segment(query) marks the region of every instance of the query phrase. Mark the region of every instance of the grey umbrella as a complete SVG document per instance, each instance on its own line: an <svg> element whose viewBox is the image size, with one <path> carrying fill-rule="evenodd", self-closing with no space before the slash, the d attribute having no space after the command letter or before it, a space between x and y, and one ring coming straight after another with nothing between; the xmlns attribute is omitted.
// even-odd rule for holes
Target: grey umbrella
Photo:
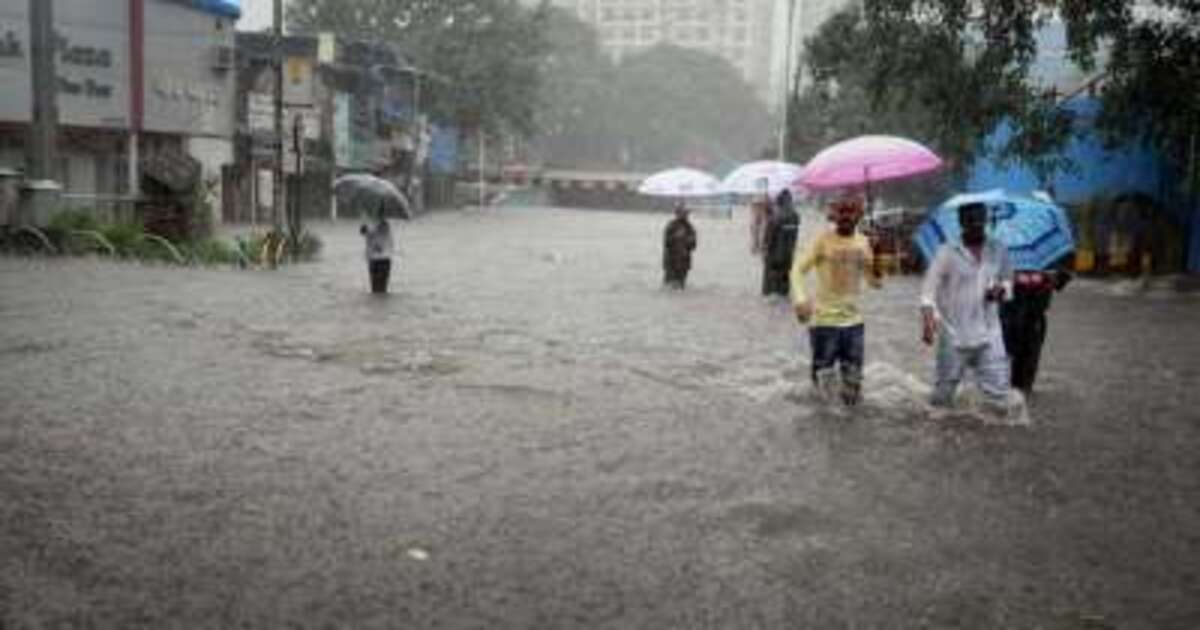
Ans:
<svg viewBox="0 0 1200 630"><path fill-rule="evenodd" d="M412 218L411 205L405 194L391 181L369 174L349 174L335 179L333 187L339 204L358 209L360 213L371 214L381 210L385 216L395 216L407 220Z"/></svg>

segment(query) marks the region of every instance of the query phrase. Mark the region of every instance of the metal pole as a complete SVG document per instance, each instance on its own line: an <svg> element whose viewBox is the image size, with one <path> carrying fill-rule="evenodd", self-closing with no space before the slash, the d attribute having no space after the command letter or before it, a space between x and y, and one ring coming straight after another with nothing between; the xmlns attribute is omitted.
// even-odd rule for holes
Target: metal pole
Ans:
<svg viewBox="0 0 1200 630"><path fill-rule="evenodd" d="M302 229L300 198L299 190L301 186L303 169L303 157L305 138L305 127L302 115L297 114L293 122L293 127L295 158L295 171L292 194L288 195L288 204L291 209L291 214L289 222L290 231L293 241L293 245L298 245Z"/></svg>
<svg viewBox="0 0 1200 630"><path fill-rule="evenodd" d="M486 140L482 125L480 125L478 129L479 159L479 206L482 210L485 205L485 190L486 186L485 169L485 144Z"/></svg>
<svg viewBox="0 0 1200 630"><path fill-rule="evenodd" d="M779 161L786 161L786 142L788 134L790 100L791 82L792 84L791 71L792 49L795 26L794 19L796 0L789 0L787 19L787 27L783 75L783 90L782 119L779 131L777 152Z"/></svg>
<svg viewBox="0 0 1200 630"><path fill-rule="evenodd" d="M274 0L273 13L273 56L275 80L274 101L274 164L272 188L273 192L272 203L272 226L277 233L282 233L283 224L284 141L284 115L283 100L285 55L283 33L283 0Z"/></svg>
<svg viewBox="0 0 1200 630"><path fill-rule="evenodd" d="M136 202L141 194L140 156L139 151L140 133L143 128L144 121L145 19L145 11L144 0L130 0L130 117L127 159L128 180L127 185L128 197L133 200L133 211L128 218L132 219L136 214Z"/></svg>
<svg viewBox="0 0 1200 630"><path fill-rule="evenodd" d="M53 0L30 0L31 68L32 115L27 154L27 169L23 203L18 222L40 224L46 223L58 202L59 186L56 182L57 146L59 116L57 104L57 75L55 55L56 49L53 25Z"/></svg>

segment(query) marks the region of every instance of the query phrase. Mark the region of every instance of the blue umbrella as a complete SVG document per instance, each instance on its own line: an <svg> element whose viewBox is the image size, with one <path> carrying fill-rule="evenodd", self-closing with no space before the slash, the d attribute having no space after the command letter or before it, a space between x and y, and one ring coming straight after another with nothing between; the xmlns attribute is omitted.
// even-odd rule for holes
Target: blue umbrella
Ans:
<svg viewBox="0 0 1200 630"><path fill-rule="evenodd" d="M959 243L961 238L958 216L958 208L969 203L984 203L989 211L988 232L991 237L1006 245L1014 268L1021 270L1039 270L1049 268L1076 248L1069 219L1061 207L1048 201L1015 195L999 189L985 192L956 195L935 208L917 230L914 241L927 263L932 259L940 245L947 242Z"/></svg>

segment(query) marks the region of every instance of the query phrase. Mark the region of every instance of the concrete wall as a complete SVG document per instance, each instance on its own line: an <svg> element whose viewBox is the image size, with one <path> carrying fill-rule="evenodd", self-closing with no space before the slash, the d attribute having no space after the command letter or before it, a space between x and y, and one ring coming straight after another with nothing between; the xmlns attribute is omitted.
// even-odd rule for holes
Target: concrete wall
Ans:
<svg viewBox="0 0 1200 630"><path fill-rule="evenodd" d="M55 31L59 36L59 53L56 60L59 79L59 111L61 124L97 127L127 127L129 119L129 15L128 0L56 0L54 4ZM0 41L4 54L0 55L0 120L26 122L31 119L30 51L28 2L23 0L7 0L0 4Z"/></svg>
<svg viewBox="0 0 1200 630"><path fill-rule="evenodd" d="M189 138L186 143L186 152L201 164L201 180L206 185L211 182L215 185L209 189L208 201L211 205L211 220L213 225L219 224L223 221L224 185L222 167L232 163L234 158L234 148L232 139L220 138Z"/></svg>
<svg viewBox="0 0 1200 630"><path fill-rule="evenodd" d="M234 29L232 20L203 12L170 0L145 0L145 129L152 132L173 133L192 136L232 138L235 130L236 71L234 67L222 71L214 67L215 49L234 46Z"/></svg>

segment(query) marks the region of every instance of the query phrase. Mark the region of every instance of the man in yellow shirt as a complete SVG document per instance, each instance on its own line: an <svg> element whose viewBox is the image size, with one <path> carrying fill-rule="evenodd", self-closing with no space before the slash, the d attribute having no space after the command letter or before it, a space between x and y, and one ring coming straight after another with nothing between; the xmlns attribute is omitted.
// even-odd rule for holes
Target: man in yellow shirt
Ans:
<svg viewBox="0 0 1200 630"><path fill-rule="evenodd" d="M864 277L875 289L881 286L882 275L868 239L856 230L864 209L858 199L842 199L832 205L830 216L836 227L824 233L808 245L807 250L795 260L790 272L791 293L796 315L800 322L809 326L812 355L812 379L819 392L828 392L835 387L834 382L839 366L842 381L841 396L844 405L856 405L860 399L864 353L864 322L858 304ZM811 270L816 270L817 284L814 295L810 297L805 289L805 275Z"/></svg>

